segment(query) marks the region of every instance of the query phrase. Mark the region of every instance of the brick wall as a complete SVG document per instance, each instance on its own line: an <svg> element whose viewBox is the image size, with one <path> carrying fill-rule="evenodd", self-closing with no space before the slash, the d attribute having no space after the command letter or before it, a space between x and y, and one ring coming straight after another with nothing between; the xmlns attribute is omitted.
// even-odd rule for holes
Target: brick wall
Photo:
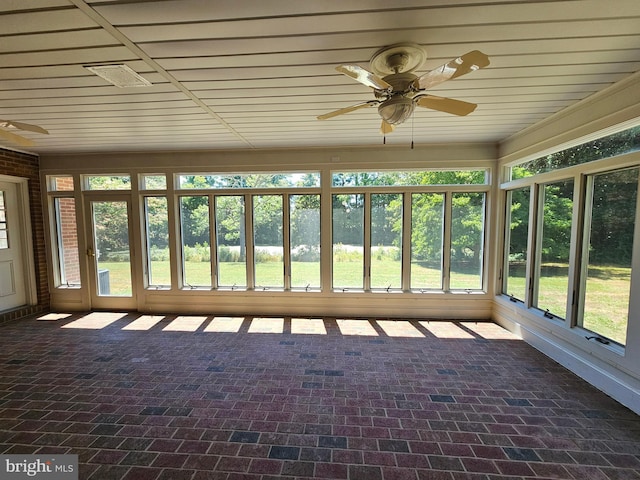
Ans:
<svg viewBox="0 0 640 480"><path fill-rule="evenodd" d="M47 273L46 255L40 180L39 175L39 158L36 156L13 151L0 148L0 174L5 175L26 178L28 179L29 198L34 252L34 260L36 277L37 305L28 306L0 314L0 323L24 317L29 315L48 311L50 303Z"/></svg>

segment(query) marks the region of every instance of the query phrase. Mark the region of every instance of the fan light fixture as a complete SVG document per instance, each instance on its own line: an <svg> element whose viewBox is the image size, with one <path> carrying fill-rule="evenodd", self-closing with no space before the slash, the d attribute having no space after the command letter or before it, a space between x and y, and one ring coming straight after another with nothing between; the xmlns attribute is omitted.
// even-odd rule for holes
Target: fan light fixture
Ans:
<svg viewBox="0 0 640 480"><path fill-rule="evenodd" d="M126 65L122 64L113 64L111 65L99 65L85 66L86 69L99 76L118 88L134 87L139 87L150 86L153 84Z"/></svg>
<svg viewBox="0 0 640 480"><path fill-rule="evenodd" d="M377 111L384 121L392 125L402 124L404 122L411 116L415 108L415 104L412 98L408 98L403 96L394 96L380 103Z"/></svg>

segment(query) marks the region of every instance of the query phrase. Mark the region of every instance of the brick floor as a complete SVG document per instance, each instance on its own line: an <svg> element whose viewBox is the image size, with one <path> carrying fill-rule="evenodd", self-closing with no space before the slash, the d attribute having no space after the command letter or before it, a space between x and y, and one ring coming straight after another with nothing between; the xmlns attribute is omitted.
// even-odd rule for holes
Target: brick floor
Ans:
<svg viewBox="0 0 640 480"><path fill-rule="evenodd" d="M533 478L640 480L640 418L504 330L491 323L335 319L274 318L232 318L156 316L107 313L44 316L0 326L0 453L51 453L80 455L80 479L227 479L320 478L354 480L429 480Z"/></svg>

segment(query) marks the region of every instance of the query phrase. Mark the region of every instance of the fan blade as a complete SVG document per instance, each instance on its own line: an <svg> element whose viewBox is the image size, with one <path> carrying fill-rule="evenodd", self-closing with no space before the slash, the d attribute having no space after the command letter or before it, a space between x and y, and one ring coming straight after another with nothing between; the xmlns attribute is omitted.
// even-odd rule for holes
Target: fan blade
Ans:
<svg viewBox="0 0 640 480"><path fill-rule="evenodd" d="M488 66L490 62L487 55L477 50L473 50L421 76L414 81L414 86L420 89L428 89L447 80L453 79L471 72Z"/></svg>
<svg viewBox="0 0 640 480"><path fill-rule="evenodd" d="M388 83L374 74L359 66L355 65L341 65L335 68L339 72L350 77L367 86L379 90L388 90L393 87Z"/></svg>
<svg viewBox="0 0 640 480"><path fill-rule="evenodd" d="M337 110L321 115L316 118L319 120L324 120L340 115L348 113L363 108L377 105L380 102L376 101L369 101L347 107Z"/></svg>
<svg viewBox="0 0 640 480"><path fill-rule="evenodd" d="M14 143L23 146L32 146L36 143L31 140L16 134L7 131L0 128L0 137L1 137Z"/></svg>
<svg viewBox="0 0 640 480"><path fill-rule="evenodd" d="M395 126L383 120L380 129L380 133L384 135L391 133L394 131Z"/></svg>
<svg viewBox="0 0 640 480"><path fill-rule="evenodd" d="M452 114L462 116L468 115L476 109L477 105L475 104L453 99L429 95L425 95L418 98L417 103L419 106Z"/></svg>
<svg viewBox="0 0 640 480"><path fill-rule="evenodd" d="M20 122L12 121L4 121L5 123L18 129L28 131L45 134L49 134L49 132L43 128L39 126ZM1 119L0 123L3 122Z"/></svg>

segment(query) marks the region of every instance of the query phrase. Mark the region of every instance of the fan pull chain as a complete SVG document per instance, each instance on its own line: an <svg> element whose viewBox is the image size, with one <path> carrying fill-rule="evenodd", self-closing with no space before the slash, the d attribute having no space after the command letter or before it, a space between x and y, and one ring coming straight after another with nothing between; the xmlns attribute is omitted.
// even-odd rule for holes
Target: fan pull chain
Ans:
<svg viewBox="0 0 640 480"><path fill-rule="evenodd" d="M383 138L383 145L386 145L386 135L384 135Z"/></svg>

